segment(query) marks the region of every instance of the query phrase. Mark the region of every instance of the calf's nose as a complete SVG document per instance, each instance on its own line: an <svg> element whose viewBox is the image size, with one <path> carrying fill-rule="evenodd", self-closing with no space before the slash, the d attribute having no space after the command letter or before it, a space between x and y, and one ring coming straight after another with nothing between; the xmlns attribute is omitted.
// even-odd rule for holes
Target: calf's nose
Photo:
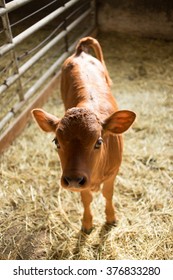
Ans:
<svg viewBox="0 0 173 280"><path fill-rule="evenodd" d="M75 187L79 188L85 185L87 180L86 177L82 176L78 177L74 177L64 176L62 178L63 184L67 187Z"/></svg>

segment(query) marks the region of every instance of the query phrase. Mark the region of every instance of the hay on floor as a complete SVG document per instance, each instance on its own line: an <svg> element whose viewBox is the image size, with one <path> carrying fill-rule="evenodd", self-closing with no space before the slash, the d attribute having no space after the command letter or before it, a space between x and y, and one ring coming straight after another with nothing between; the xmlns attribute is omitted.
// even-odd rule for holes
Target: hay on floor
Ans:
<svg viewBox="0 0 173 280"><path fill-rule="evenodd" d="M125 143L123 162L115 183L114 202L119 222L117 227L109 228L104 227L105 218L104 213L104 200L100 193L95 193L92 205L95 228L89 236L82 235L80 231L82 214L83 210L79 194L66 191L60 187L59 182L61 173L59 161L52 141L53 135L41 133L33 120L14 143L0 158L1 167L0 172L0 259L153 259L173 259L173 143L172 139L173 127L172 117L173 113L173 100L172 96L173 86L172 74L173 70L173 42L169 42L125 36L113 33L111 34L100 34L99 39L103 49L106 63L113 81L112 92L116 96L120 109L127 109L134 110L138 117L133 127L124 135ZM48 111L59 116L63 115L63 108L57 90L44 107Z"/></svg>

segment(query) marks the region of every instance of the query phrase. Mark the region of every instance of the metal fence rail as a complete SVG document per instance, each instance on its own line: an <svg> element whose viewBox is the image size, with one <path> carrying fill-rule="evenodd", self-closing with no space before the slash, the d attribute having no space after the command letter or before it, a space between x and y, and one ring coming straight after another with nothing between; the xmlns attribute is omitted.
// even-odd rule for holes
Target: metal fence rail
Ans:
<svg viewBox="0 0 173 280"><path fill-rule="evenodd" d="M4 1L2 1L0 2L1 6L0 11L0 16L10 12L17 9L18 8L24 5L25 5L30 2L34 0L14 0L16 1L12 1L8 3L5 5Z"/></svg>
<svg viewBox="0 0 173 280"><path fill-rule="evenodd" d="M42 17L29 25L27 24L24 30L20 33L21 23L30 17L30 14L21 19L15 18L19 7L23 8L34 0L14 0L6 4L4 0L0 0L0 16L2 20L0 28L0 116L0 151L1 149L1 141L4 136L5 131L11 123L25 107L28 102L39 94L39 90L49 78L56 74L59 70L60 66L65 58L71 53L74 48L74 44L80 37L88 35L95 27L95 1L73 0L69 1L43 1L42 7L35 11L31 12L32 16L52 5L54 5L52 10ZM16 28L18 35L13 36L13 26L19 26L19 32ZM10 22L11 14L15 19L15 24ZM16 87L15 92L13 87ZM58 5L61 2L61 6Z"/></svg>

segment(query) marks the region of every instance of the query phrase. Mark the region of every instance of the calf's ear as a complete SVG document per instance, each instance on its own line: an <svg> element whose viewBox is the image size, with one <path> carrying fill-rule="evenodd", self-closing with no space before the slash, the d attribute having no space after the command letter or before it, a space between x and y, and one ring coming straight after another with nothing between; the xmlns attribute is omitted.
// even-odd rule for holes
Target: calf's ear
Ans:
<svg viewBox="0 0 173 280"><path fill-rule="evenodd" d="M120 134L124 132L131 126L134 121L136 117L136 115L134 112L126 110L120 110L114 113L104 121L102 125L104 130L111 132L111 133Z"/></svg>
<svg viewBox="0 0 173 280"><path fill-rule="evenodd" d="M57 126L59 121L59 119L53 115L48 113L45 111L41 109L33 109L31 112L33 117L36 121L41 129L46 132L55 132Z"/></svg>

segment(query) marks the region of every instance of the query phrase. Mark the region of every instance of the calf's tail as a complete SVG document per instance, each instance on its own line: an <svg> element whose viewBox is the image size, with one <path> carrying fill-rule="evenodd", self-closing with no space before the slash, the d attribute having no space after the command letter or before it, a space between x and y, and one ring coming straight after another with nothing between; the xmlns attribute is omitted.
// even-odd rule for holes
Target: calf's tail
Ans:
<svg viewBox="0 0 173 280"><path fill-rule="evenodd" d="M88 53L88 49L91 48L94 50L96 57L102 64L104 68L105 72L105 77L108 85L110 86L112 82L111 81L109 74L104 61L103 54L101 47L98 41L95 39L91 37L83 37L79 42L76 48L76 55L78 55L83 51Z"/></svg>

